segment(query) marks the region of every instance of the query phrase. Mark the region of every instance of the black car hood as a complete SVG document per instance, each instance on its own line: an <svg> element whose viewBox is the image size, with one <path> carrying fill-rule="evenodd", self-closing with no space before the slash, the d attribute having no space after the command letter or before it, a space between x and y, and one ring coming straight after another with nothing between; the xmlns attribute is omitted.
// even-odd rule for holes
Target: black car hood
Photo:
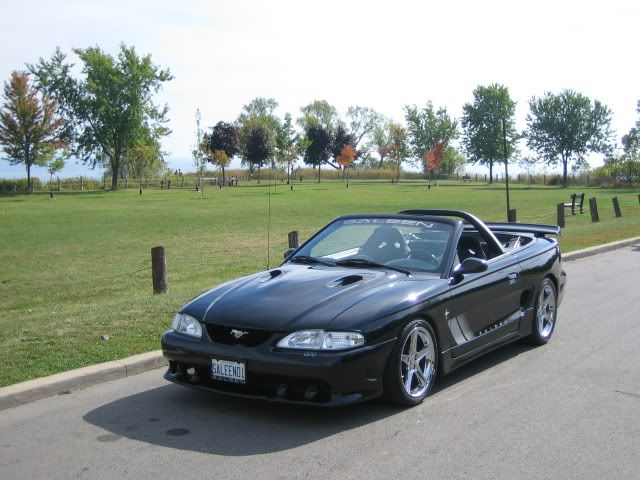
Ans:
<svg viewBox="0 0 640 480"><path fill-rule="evenodd" d="M418 282L402 273L386 270L295 265L286 265L279 268L245 277L210 290L191 301L181 311L207 323L244 328L252 328L283 332L308 328L325 328L338 316L366 298L375 295L377 307L381 307L380 300L388 297L386 308L378 309L378 313L388 314L390 305L401 309L404 291L416 290ZM424 292L425 281L418 288ZM358 328L355 324L348 328ZM425 283L433 283L435 279Z"/></svg>

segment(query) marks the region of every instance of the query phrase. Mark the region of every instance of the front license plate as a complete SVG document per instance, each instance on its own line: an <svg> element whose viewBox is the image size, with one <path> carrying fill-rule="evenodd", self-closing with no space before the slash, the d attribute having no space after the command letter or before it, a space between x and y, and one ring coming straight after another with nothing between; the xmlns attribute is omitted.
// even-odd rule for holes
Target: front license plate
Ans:
<svg viewBox="0 0 640 480"><path fill-rule="evenodd" d="M237 362L225 360L212 359L212 378L235 383L246 383L246 366L244 362Z"/></svg>

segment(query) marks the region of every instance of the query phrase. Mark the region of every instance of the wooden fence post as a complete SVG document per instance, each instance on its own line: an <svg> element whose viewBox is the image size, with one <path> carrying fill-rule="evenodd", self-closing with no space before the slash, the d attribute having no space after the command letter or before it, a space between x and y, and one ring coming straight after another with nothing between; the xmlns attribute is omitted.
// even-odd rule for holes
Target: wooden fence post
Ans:
<svg viewBox="0 0 640 480"><path fill-rule="evenodd" d="M164 293L168 290L167 275L167 268L165 254L165 248L162 246L156 246L151 249L152 263L152 274L153 290L154 294Z"/></svg>
<svg viewBox="0 0 640 480"><path fill-rule="evenodd" d="M564 204L565 203L558 203L557 206L557 225L562 228L566 227L565 226Z"/></svg>
<svg viewBox="0 0 640 480"><path fill-rule="evenodd" d="M638 194L638 201L640 205L640 194Z"/></svg>
<svg viewBox="0 0 640 480"><path fill-rule="evenodd" d="M508 222L511 223L516 223L517 221L517 214L516 209L512 209L508 210Z"/></svg>
<svg viewBox="0 0 640 480"><path fill-rule="evenodd" d="M298 231L292 231L288 233L288 242L289 248L298 248L299 244L299 238Z"/></svg>
<svg viewBox="0 0 640 480"><path fill-rule="evenodd" d="M593 197L589 199L589 205L591 216L592 223L596 223L599 222L599 217L596 198L594 197Z"/></svg>
<svg viewBox="0 0 640 480"><path fill-rule="evenodd" d="M621 210L620 207L618 197L613 197L612 199L614 211L617 218L621 218L622 216Z"/></svg>

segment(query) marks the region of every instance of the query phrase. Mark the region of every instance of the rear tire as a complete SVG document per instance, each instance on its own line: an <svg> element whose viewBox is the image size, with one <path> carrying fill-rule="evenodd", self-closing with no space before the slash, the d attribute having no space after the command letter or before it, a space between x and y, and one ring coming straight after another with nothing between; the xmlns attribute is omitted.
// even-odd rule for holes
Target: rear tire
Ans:
<svg viewBox="0 0 640 480"><path fill-rule="evenodd" d="M534 307L534 317L532 323L532 332L527 339L530 344L535 345L543 345L547 343L551 337L555 328L557 316L557 294L555 286L553 282L550 278L545 278L541 283Z"/></svg>
<svg viewBox="0 0 640 480"><path fill-rule="evenodd" d="M386 366L383 383L383 393L385 400L398 405L411 406L421 403L432 391L438 366L438 350L436 337L430 325L425 320L415 320L408 323L403 329L391 353Z"/></svg>

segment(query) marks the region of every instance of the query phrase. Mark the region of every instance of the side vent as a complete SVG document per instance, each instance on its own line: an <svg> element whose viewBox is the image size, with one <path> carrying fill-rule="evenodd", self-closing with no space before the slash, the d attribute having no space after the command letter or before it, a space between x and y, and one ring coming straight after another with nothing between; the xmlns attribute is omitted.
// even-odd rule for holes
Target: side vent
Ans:
<svg viewBox="0 0 640 480"><path fill-rule="evenodd" d="M329 287L339 287L346 286L354 284L363 280L363 276L359 275L349 275L333 281L328 283L326 286Z"/></svg>

